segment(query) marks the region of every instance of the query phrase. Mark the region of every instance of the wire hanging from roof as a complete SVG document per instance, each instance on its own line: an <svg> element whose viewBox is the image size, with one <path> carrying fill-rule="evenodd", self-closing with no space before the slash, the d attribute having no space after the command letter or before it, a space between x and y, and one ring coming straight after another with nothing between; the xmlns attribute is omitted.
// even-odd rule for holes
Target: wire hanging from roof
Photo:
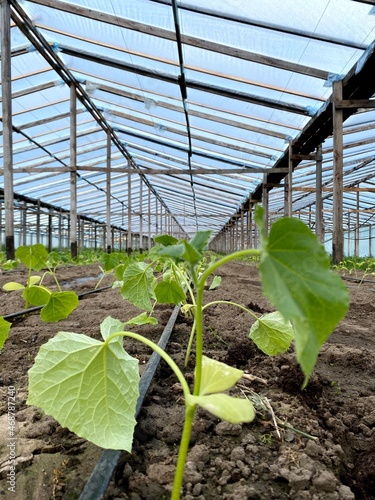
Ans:
<svg viewBox="0 0 375 500"><path fill-rule="evenodd" d="M191 172L192 168L191 162L192 152L192 144L191 131L187 103L187 90L182 49L181 34L177 4L176 0L172 0L172 6L175 28L179 60L180 72L178 79L182 100L186 124L188 139L188 166L190 173L190 181L193 197L193 204L197 231L198 229L198 224L196 202L196 198L194 186L193 176Z"/></svg>

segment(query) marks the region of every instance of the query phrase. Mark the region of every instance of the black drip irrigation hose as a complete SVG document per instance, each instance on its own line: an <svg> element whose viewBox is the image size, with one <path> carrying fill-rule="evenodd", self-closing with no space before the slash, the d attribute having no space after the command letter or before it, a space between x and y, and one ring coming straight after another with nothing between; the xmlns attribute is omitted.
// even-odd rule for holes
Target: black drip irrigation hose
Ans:
<svg viewBox="0 0 375 500"><path fill-rule="evenodd" d="M346 280L351 281L362 283L364 282L367 283L371 283L375 284L375 280L373 279L364 279L355 277L347 276L341 276L342 278Z"/></svg>
<svg viewBox="0 0 375 500"><path fill-rule="evenodd" d="M93 470L78 500L98 500L102 498L107 488L122 452L118 450L104 450ZM161 358L159 354L154 351L146 365L146 368L140 380L139 390L140 394L137 403L136 408L135 419L138 416L148 390L156 371L158 365ZM172 332L176 320L181 306L176 306L173 311L163 332L159 340L158 346L165 350Z"/></svg>
<svg viewBox="0 0 375 500"><path fill-rule="evenodd" d="M16 319L18 317L37 311L41 310L44 306L44 305L40 306L37 306L13 313L3 316L3 319L8 320ZM87 295L100 292L106 290L110 288L112 288L112 284L107 286L103 287L85 292L80 292L82 293L77 294L79 300Z"/></svg>

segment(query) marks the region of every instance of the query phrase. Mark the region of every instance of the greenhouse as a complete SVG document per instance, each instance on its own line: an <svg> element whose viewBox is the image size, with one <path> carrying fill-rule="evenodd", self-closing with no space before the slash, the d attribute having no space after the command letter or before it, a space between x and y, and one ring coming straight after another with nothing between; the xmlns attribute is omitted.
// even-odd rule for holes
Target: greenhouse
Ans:
<svg viewBox="0 0 375 500"><path fill-rule="evenodd" d="M269 223L285 215L301 217L326 243L327 250L339 261L343 255L372 255L374 195L373 173L374 87L374 9L371 1L285 2L280 10L274 1L245 2L241 1L210 2L161 0L66 2L58 0L18 1L2 2L2 164L1 244L8 242L8 254L19 245L39 242L54 247L148 248L154 235L167 231L179 237L191 237L197 230L212 229L212 248L220 249L244 248L257 243L252 213L256 202L265 205Z"/></svg>
<svg viewBox="0 0 375 500"><path fill-rule="evenodd" d="M0 249L0 495L7 499L78 500L373 500L375 496L375 335L375 0L1 0Z"/></svg>

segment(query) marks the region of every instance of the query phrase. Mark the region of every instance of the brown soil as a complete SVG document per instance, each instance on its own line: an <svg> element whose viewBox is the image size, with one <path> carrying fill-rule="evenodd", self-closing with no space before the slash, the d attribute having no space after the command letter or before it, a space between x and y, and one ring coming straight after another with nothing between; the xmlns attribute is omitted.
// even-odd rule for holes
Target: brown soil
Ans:
<svg viewBox="0 0 375 500"><path fill-rule="evenodd" d="M263 355L247 337L253 320L250 315L226 305L216 305L208 309L205 319L205 354L242 369L256 378L252 381L244 379L236 390L240 397L248 396L257 402L257 419L250 424L232 425L220 421L202 410L197 412L185 476L183 500L306 499L342 500L375 498L375 375L374 299L375 283L347 281L351 297L350 311L323 347L312 379L305 390L300 389L303 379L292 352L273 358ZM88 295L69 318L57 324L44 324L36 312L14 321L9 338L1 354L0 401L0 495L6 498L45 500L78 498L102 450L71 433L37 408L26 406L27 375L40 346L60 330L82 332L99 338L99 324L108 315L124 321L140 311L122 300L118 290L107 289L99 294ZM132 454L123 454L104 499L157 500L169 498L184 412L180 389L168 367L162 362L141 411ZM258 313L272 311L271 306L262 295L256 267L241 263L232 263L222 268L223 281L219 289L206 292L206 300L235 300ZM7 481L9 445L7 405L11 385L16 388L16 454L17 458L16 493L11 492ZM77 292L94 288L95 279L81 282L74 279L87 276L98 277L98 266L75 266L58 270L59 278ZM177 321L168 350L177 363L183 366L184 352L191 326L190 321L180 315ZM0 292L3 315L21 310L24 305L19 294ZM172 310L168 305L156 309L159 325L147 327L148 336L157 341ZM125 348L139 359L142 368L150 353L145 347L126 342ZM0 286L9 281L25 280L25 274L18 270L0 276ZM193 367L189 365L185 371L188 380L192 380ZM299 431L317 438L312 439ZM109 278L102 285L110 284ZM273 415L278 423L276 429Z"/></svg>

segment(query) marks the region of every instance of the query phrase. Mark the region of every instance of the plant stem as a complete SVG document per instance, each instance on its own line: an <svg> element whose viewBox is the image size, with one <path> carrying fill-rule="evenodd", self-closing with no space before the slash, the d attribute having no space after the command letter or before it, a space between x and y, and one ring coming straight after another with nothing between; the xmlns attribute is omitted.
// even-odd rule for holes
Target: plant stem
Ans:
<svg viewBox="0 0 375 500"><path fill-rule="evenodd" d="M195 374L194 395L199 395L201 382L202 370L203 342L203 295L205 283L208 277L219 267L231 261L245 256L256 255L260 255L261 251L257 249L249 249L245 250L242 250L229 255L225 256L212 264L208 268L201 276L197 284L196 313L195 319L196 321L196 361Z"/></svg>
<svg viewBox="0 0 375 500"><path fill-rule="evenodd" d="M117 332L109 336L105 341L106 345L112 340L120 336L125 337L129 337L139 341L143 343L152 349L159 354L170 367L175 374L179 381L182 387L184 394L185 398L190 394L190 390L185 378L177 365L169 355L160 347L156 344L150 340L134 332L125 331L121 332Z"/></svg>
<svg viewBox="0 0 375 500"><path fill-rule="evenodd" d="M50 272L58 288L59 292L63 291L62 290L60 285L57 279L55 272L51 271Z"/></svg>
<svg viewBox="0 0 375 500"><path fill-rule="evenodd" d="M189 447L191 432L196 409L196 405L190 406L186 405L184 425L180 445L174 480L172 493L171 500L179 500L182 486L183 482L184 472L187 454Z"/></svg>
<svg viewBox="0 0 375 500"><path fill-rule="evenodd" d="M215 301L208 303L204 306L203 305L203 310L210 306L217 304L226 304L235 306L243 310L251 315L255 318L258 319L258 317L254 312L242 305L234 302L222 300L217 300L219 301Z"/></svg>
<svg viewBox="0 0 375 500"><path fill-rule="evenodd" d="M181 384L185 398L185 418L182 436L181 439L179 452L175 475L171 500L179 500L184 474L186 458L189 446L193 420L197 405L189 405L187 401L190 391L187 383L182 373L176 364L165 351L152 341L136 333L127 331L125 332L118 332L111 335L104 341L108 344L113 339L119 336L133 338L145 344L159 354L171 368Z"/></svg>

